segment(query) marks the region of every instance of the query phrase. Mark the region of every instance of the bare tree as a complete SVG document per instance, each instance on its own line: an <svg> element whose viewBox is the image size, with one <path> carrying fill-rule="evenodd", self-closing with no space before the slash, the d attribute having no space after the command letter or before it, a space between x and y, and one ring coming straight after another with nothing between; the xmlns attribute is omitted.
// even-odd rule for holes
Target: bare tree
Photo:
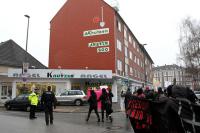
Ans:
<svg viewBox="0 0 200 133"><path fill-rule="evenodd" d="M199 83L200 65L200 46L199 48L200 42L200 23L194 20L191 20L190 16L182 21L182 23L180 27L179 47L180 49L180 59L183 63L186 69L186 72L190 74L192 76L192 80L194 89L197 89L199 86L198 82Z"/></svg>

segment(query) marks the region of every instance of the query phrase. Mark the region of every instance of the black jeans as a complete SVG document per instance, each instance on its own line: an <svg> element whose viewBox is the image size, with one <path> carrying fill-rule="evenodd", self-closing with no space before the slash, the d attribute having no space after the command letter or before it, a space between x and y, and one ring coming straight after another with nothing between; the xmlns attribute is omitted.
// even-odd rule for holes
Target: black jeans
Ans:
<svg viewBox="0 0 200 133"><path fill-rule="evenodd" d="M94 110L97 117L99 120L99 115L97 110L97 106L94 107L90 106L89 109L87 119L89 120L90 115L92 111L93 110Z"/></svg>
<svg viewBox="0 0 200 133"><path fill-rule="evenodd" d="M45 118L46 124L49 124L49 117L50 119L50 123L53 124L53 107L45 107Z"/></svg>
<svg viewBox="0 0 200 133"><path fill-rule="evenodd" d="M29 118L31 119L35 118L36 105L31 105L30 108L30 113Z"/></svg>

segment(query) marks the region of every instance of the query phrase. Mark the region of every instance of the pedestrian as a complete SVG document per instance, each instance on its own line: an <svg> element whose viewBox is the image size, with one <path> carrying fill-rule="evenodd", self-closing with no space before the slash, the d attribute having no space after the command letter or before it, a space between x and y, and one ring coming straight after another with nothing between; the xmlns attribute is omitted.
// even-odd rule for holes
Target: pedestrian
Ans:
<svg viewBox="0 0 200 133"><path fill-rule="evenodd" d="M88 117L87 115L86 121L88 121L90 117L90 115L92 111L93 110L94 110L96 115L98 119L98 122L100 122L100 119L97 108L97 97L95 92L93 91L95 90L90 90L90 94L91 94L88 100L89 106Z"/></svg>
<svg viewBox="0 0 200 133"><path fill-rule="evenodd" d="M154 95L152 90L150 90L150 89L147 85L144 91L144 94L146 99L154 100Z"/></svg>
<svg viewBox="0 0 200 133"><path fill-rule="evenodd" d="M99 99L98 101L101 101L101 110L102 118L102 122L104 122L104 112L105 110L107 115L111 114L112 113L109 113L113 111L111 111L110 107L109 102L110 102L109 99L108 95L105 88L102 89L102 94ZM109 117L109 118L111 121L112 123L112 119L111 115ZM107 111L109 110L108 109L110 109L109 111L110 111L110 112Z"/></svg>
<svg viewBox="0 0 200 133"><path fill-rule="evenodd" d="M111 109L112 107L112 97L114 97L113 93L112 92L111 88L106 89L108 90L108 96L111 103Z"/></svg>
<svg viewBox="0 0 200 133"><path fill-rule="evenodd" d="M146 97L144 93L142 88L139 88L137 91L136 96L139 98L145 98Z"/></svg>
<svg viewBox="0 0 200 133"><path fill-rule="evenodd" d="M49 118L50 120L50 124L53 124L53 106L55 110L56 106L56 102L57 102L55 95L51 90L51 86L48 86L47 89L47 91L43 92L41 99L41 103L44 108L45 114L45 120L47 127L49 124Z"/></svg>
<svg viewBox="0 0 200 133"><path fill-rule="evenodd" d="M125 94L125 97L124 102L125 108L126 118L128 118L127 110L128 108L128 103L131 98L132 94L130 88L128 88Z"/></svg>
<svg viewBox="0 0 200 133"><path fill-rule="evenodd" d="M30 112L29 119L32 119L30 120L35 119L38 117L35 116L36 106L37 108L39 97L38 99L39 95L37 93L37 89L36 88L32 90L34 91L29 95L28 99L30 103Z"/></svg>
<svg viewBox="0 0 200 133"><path fill-rule="evenodd" d="M159 100L157 101L164 99L165 98L166 99L167 98L163 91L161 87L158 87L158 90L155 100Z"/></svg>

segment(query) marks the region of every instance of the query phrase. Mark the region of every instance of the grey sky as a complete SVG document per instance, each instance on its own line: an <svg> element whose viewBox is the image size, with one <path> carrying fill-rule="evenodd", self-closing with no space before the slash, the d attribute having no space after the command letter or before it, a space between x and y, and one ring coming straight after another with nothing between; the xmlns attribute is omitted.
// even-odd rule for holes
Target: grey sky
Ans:
<svg viewBox="0 0 200 133"><path fill-rule="evenodd" d="M179 25L182 19L190 15L194 19L199 19L200 7L199 9L200 1L198 0L132 0L118 0L120 8L119 12L122 17L128 25L140 43L144 43L149 44L145 46L145 47L152 58L155 64L155 66L159 65L170 64L176 63L176 56L179 52L178 45L179 29ZM28 47L28 52L32 54L35 58L42 62L43 64L48 65L49 37L49 33L50 21L55 14L62 6L67 0L0 0L0 42L5 41L9 39L13 39L17 43L23 48L25 49L26 34L27 22L27 18L23 17L26 13L31 17L30 20L29 38Z"/></svg>

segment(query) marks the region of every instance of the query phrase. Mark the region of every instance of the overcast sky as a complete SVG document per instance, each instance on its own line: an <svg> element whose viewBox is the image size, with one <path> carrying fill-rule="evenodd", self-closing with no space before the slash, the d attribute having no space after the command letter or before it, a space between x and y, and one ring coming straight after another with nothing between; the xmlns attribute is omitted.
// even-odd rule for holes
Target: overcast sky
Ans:
<svg viewBox="0 0 200 133"><path fill-rule="evenodd" d="M140 43L144 43L149 44L144 47L148 50L147 51L153 60L155 66L159 65L170 64L176 64L177 62L176 57L179 52L178 44L179 32L179 26L184 18L189 16L196 20L200 20L200 10L199 6L200 4L200 0L118 0L119 4L120 14L127 24ZM27 18L23 17L26 13L31 17L30 20L29 36L28 45L28 52L45 65L48 66L49 41L50 25L50 21L56 13L63 5L67 0L0 0L0 42L12 39L23 48L25 49L26 44L26 40Z"/></svg>

